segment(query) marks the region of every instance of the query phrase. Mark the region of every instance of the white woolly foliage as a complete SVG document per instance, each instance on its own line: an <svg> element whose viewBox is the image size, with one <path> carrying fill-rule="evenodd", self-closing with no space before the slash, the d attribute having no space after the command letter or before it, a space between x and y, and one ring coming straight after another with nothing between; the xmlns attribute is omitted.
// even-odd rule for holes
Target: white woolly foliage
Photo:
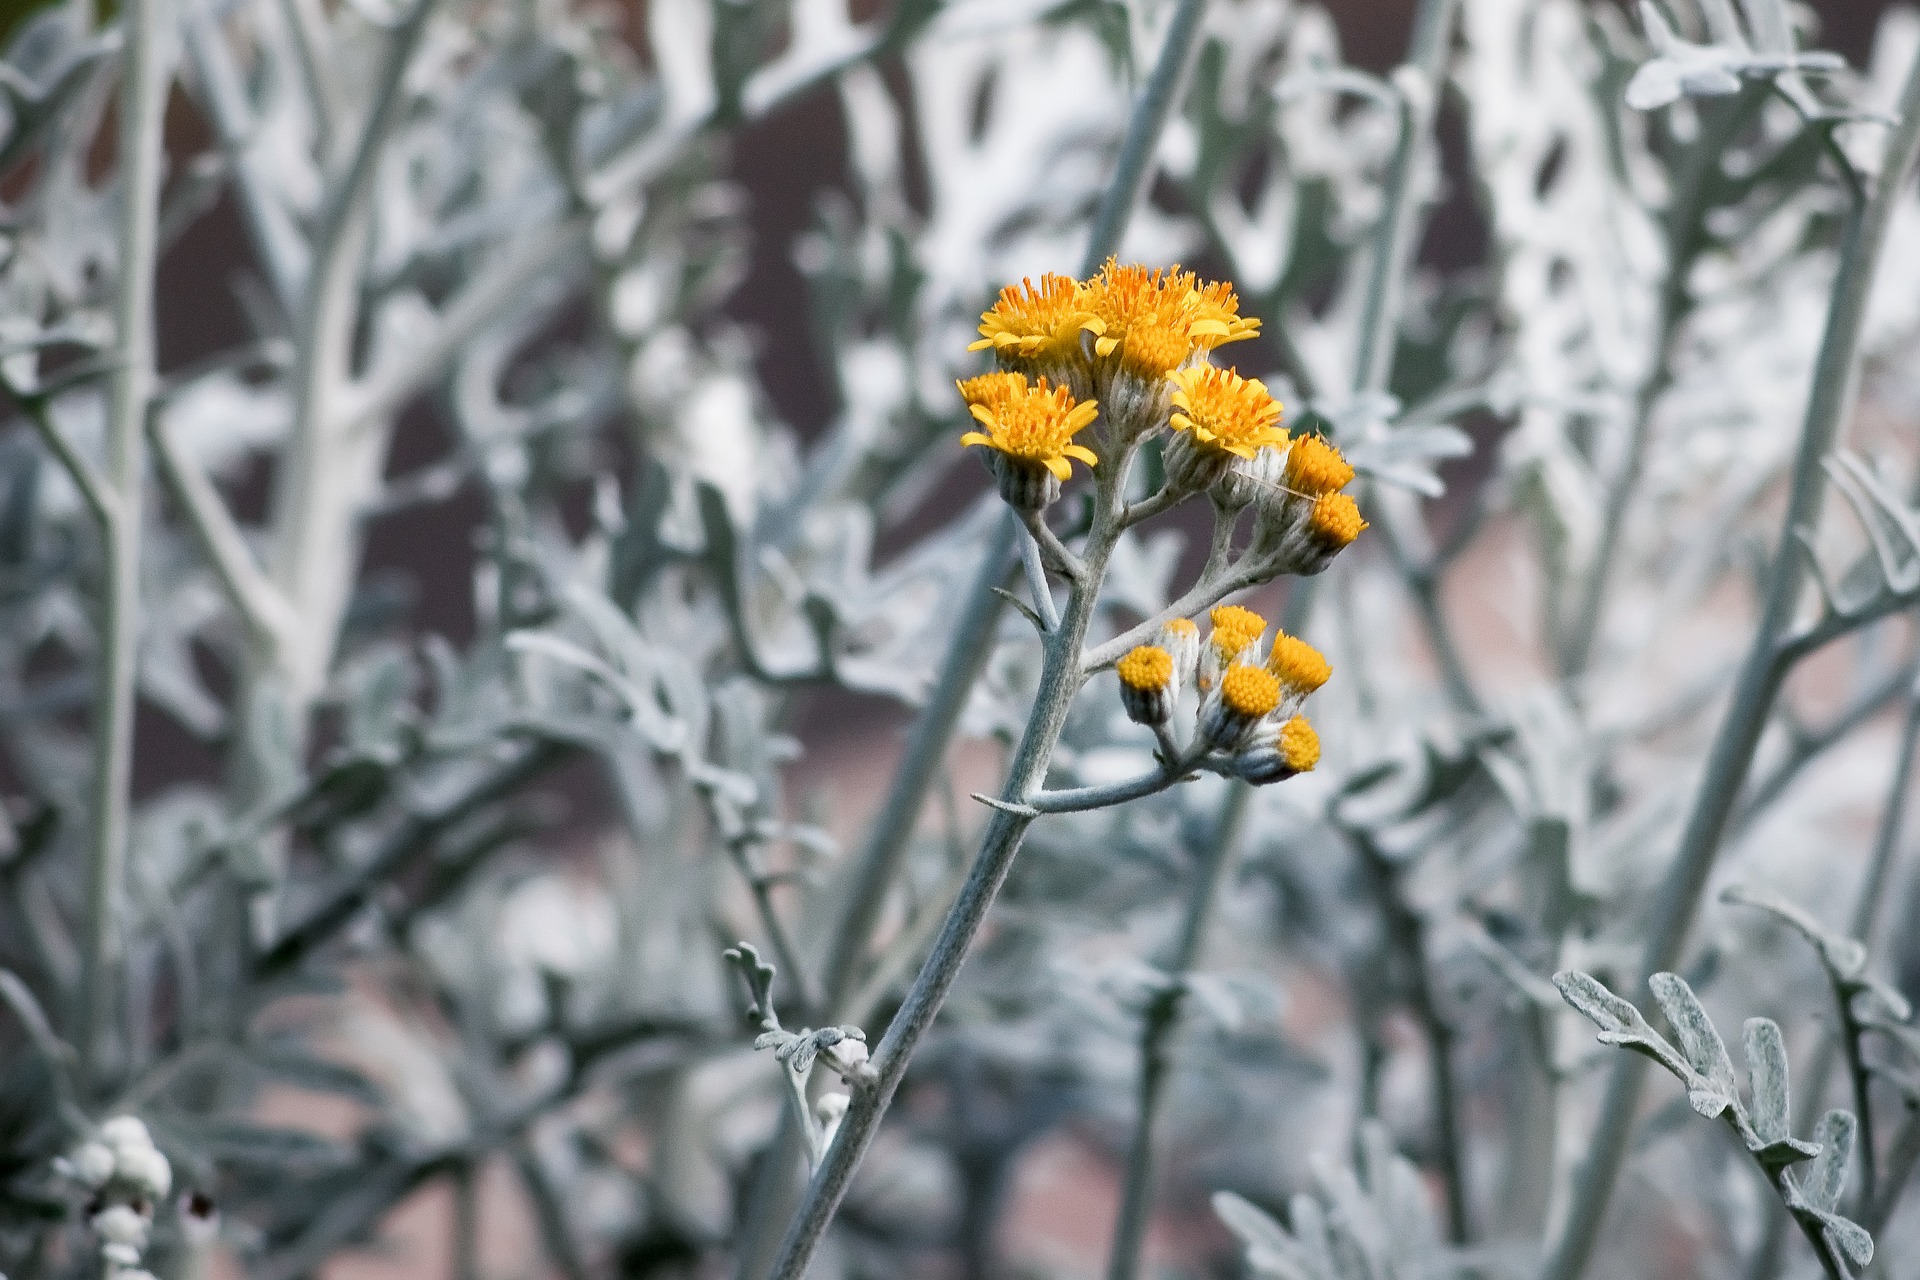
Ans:
<svg viewBox="0 0 1920 1280"><path fill-rule="evenodd" d="M7 15L0 99L0 1277L87 1266L116 1280L219 1272L289 1280L331 1269L423 1185L452 1184L458 1255L482 1274L761 1275L843 1277L1102 1271L1077 1228L1088 1196L1120 1195L1114 1274L1138 1277L1148 1219L1208 1195L1237 1245L1168 1220L1147 1266L1303 1279L1779 1273L1914 1256L1916 879L1900 800L1912 760L1920 561L1920 197L1890 188L1883 243L1848 240L1912 135L1920 15L1890 8L1859 68L1812 46L1810 14L1781 0L1421 0L1403 65L1381 75L1345 62L1340 37L1374 8L1290 0L657 0L626 7L544 0L128 0ZM1124 484L1042 480L1022 533L961 436L982 308L1024 277L1080 274L1098 215L1132 159L1146 165L1116 256L1230 281L1260 336L1195 355L1265 382L1291 430L1338 446L1368 530L1339 551L1272 448L1162 517L1202 437L1167 448L1165 383L1063 346L1049 369L1151 436ZM1326 655L1332 679L1249 712L1224 696L1234 661L1264 663L1283 627ZM1214 650L1195 584L1282 545L1289 565L1237 584L1268 628L1242 651ZM1658 1063L1736 1144L1670 1106L1603 1127L1604 1073ZM1130 720L1109 669L1137 643L1168 648L1177 674ZM1297 776L1278 735L1309 693L1319 764ZM1131 439L1104 419L1080 435L1109 481ZM122 316L154 281L157 368ZM165 169L155 224L140 221L134 156ZM129 65L155 69L147 97L119 97ZM1062 668L1062 618L1088 628ZM1722 1038L1744 1019L1742 1078Z"/></svg>

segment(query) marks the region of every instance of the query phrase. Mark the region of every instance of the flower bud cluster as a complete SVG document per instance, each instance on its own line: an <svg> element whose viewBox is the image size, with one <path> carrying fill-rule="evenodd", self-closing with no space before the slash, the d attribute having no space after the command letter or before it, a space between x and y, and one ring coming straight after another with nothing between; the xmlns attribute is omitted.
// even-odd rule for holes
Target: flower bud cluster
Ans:
<svg viewBox="0 0 1920 1280"><path fill-rule="evenodd" d="M1299 713L1306 699L1328 681L1332 668L1314 646L1285 632L1276 633L1270 650L1263 653L1260 641L1268 625L1258 614L1231 604L1210 611L1210 633L1202 643L1196 623L1177 617L1163 626L1154 643L1135 647L1116 663L1123 706L1132 720L1159 730L1170 724L1183 690L1196 690L1195 729L1199 748L1229 756L1234 774L1261 785L1311 770L1319 760L1319 741L1309 722Z"/></svg>
<svg viewBox="0 0 1920 1280"><path fill-rule="evenodd" d="M145 1124L133 1116L115 1116L102 1124L96 1136L59 1162L60 1171L91 1193L87 1221L99 1242L108 1280L153 1280L140 1264L150 1238L156 1206L166 1200L172 1188L172 1169L166 1157L153 1143Z"/></svg>
<svg viewBox="0 0 1920 1280"><path fill-rule="evenodd" d="M1257 549L1279 553L1295 573L1308 574L1319 573L1368 526L1352 497L1342 491L1354 479L1354 470L1335 446L1316 435L1305 435L1291 441L1280 460L1279 483L1259 493L1253 544Z"/></svg>

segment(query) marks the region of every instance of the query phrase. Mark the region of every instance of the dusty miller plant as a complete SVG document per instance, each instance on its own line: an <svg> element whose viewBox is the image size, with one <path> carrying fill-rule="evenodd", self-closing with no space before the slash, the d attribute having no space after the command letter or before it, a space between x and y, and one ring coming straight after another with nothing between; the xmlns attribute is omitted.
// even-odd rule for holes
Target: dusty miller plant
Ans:
<svg viewBox="0 0 1920 1280"><path fill-rule="evenodd" d="M1776 0L1422 0L1389 74L1347 65L1329 13L1300 1L656 0L635 15L545 0L68 0L17 21L0 64L0 717L0 1271L10 1276L305 1276L379 1237L416 1192L449 1193L444 1262L460 1280L506 1271L480 1227L504 1203L532 1225L540 1266L567 1276L1246 1273L1284 1277L1906 1274L1920 1136L1920 1036L1907 997L1919 894L1903 819L1920 726L1914 352L1920 336L1920 18L1891 9L1862 67L1821 49L1813 14ZM834 185L795 244L755 245L739 143L805 102L838 108ZM833 393L826 421L785 425L731 304L755 255L791 254L808 290L791 315ZM474 555L472 636L430 635L365 554L379 522L426 508ZM159 363L168 263L206 225L225 225L246 340L187 366ZM857 740L872 796L805 768L846 693L890 703L907 729ZM1066 1158L1114 1205L1100 1247L1034 1240L1075 1210L1034 1171ZM552 785L596 794L607 831L559 825ZM395 439L438 422L443 454L397 471ZM1472 222L1484 251L1441 252L1441 217ZM139 772L134 764L172 743L211 763ZM1744 1019L1742 1079L1716 1025Z"/></svg>

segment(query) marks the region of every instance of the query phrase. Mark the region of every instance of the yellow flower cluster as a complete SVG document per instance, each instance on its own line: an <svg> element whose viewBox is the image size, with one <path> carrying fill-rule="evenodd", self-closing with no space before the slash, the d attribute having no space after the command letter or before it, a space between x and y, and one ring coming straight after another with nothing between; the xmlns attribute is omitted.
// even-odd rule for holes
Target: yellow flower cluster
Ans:
<svg viewBox="0 0 1920 1280"><path fill-rule="evenodd" d="M1051 273L1005 287L981 319L973 351L993 351L1000 370L957 383L978 428L960 437L964 446L980 445L1008 504L1032 514L1056 500L1076 460L1097 469L1104 459L1124 458L1133 443L1156 431L1171 430L1163 455L1166 501L1205 491L1226 517L1257 503L1253 547L1299 573L1319 572L1367 526L1352 498L1342 492L1355 473L1336 448L1316 435L1293 440L1281 422L1284 409L1262 382L1211 362L1218 347L1258 335L1261 323L1240 313L1240 299L1226 282L1206 282L1177 267L1157 269L1110 260L1086 281ZM1076 443L1075 435L1098 421L1102 426L1090 446Z"/></svg>
<svg viewBox="0 0 1920 1280"><path fill-rule="evenodd" d="M1153 376L1165 376L1195 354L1207 352L1222 344L1256 336L1260 321L1240 315L1237 295L1226 282L1200 282L1193 273L1174 268L1150 271L1141 265L1122 265L1110 258L1098 274L1084 282L1053 273L1003 288L994 307L984 313L971 351L993 350L1004 362L1040 365L1071 362L1082 355L1082 333L1093 336L1093 355L1102 360L1112 358Z"/></svg>
<svg viewBox="0 0 1920 1280"><path fill-rule="evenodd" d="M1269 625L1258 613L1237 605L1220 605L1209 612L1211 628L1203 647L1194 621L1176 617L1165 624L1154 644L1136 646L1116 663L1123 706L1133 720L1159 729L1169 722L1181 691L1191 682L1201 694L1196 729L1205 747L1230 756L1234 774L1260 784L1311 770L1319 760L1319 739L1299 710L1307 698L1329 681L1332 667L1318 650L1299 637L1276 631L1269 652L1262 658L1260 642Z"/></svg>

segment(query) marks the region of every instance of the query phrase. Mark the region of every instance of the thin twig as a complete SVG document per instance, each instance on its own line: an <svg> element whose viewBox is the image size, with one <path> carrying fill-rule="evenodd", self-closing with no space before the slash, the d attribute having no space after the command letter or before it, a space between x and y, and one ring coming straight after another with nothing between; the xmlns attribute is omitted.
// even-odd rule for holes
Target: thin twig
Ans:
<svg viewBox="0 0 1920 1280"><path fill-rule="evenodd" d="M105 1032L112 1019L114 958L128 834L139 616L145 419L155 380L154 292L165 102L171 77L164 54L166 39L155 0L129 0L123 10L124 56L119 138L121 207L118 231L118 278L115 305L116 347L109 402L104 490L112 495L104 528L106 579L100 622L100 663L95 708L93 806L77 1042L82 1082L91 1082L99 1072Z"/></svg>
<svg viewBox="0 0 1920 1280"><path fill-rule="evenodd" d="M1193 868L1179 938L1165 970L1167 984L1150 1002L1142 1021L1139 1086L1122 1200L1107 1267L1109 1280L1134 1280L1139 1275L1144 1238L1151 1215L1156 1157L1154 1133L1170 1068L1169 1048L1178 1024L1188 979L1198 966L1214 904L1245 827L1254 788L1237 780L1231 786Z"/></svg>

